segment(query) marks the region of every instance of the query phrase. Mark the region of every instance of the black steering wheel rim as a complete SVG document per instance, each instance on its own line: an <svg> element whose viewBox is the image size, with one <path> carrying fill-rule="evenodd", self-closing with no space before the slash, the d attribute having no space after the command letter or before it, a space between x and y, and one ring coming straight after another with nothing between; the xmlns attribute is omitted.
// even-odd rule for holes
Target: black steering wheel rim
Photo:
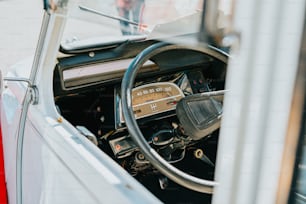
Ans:
<svg viewBox="0 0 306 204"><path fill-rule="evenodd" d="M128 68L123 78L121 88L122 105L122 109L128 131L135 142L137 144L147 160L157 169L163 174L170 179L175 182L189 189L200 192L205 193L212 193L214 188L217 184L216 182L195 177L184 172L178 169L169 163L165 160L148 144L143 135L138 125L133 112L132 105L132 101L131 94L136 76L138 71L143 65L149 59L158 54L169 50L180 49L187 49L204 52L209 55L216 57L225 62L227 60L226 57L210 47L200 48L192 48L185 46L168 44L168 43L161 42L152 45L147 48L137 55Z"/></svg>

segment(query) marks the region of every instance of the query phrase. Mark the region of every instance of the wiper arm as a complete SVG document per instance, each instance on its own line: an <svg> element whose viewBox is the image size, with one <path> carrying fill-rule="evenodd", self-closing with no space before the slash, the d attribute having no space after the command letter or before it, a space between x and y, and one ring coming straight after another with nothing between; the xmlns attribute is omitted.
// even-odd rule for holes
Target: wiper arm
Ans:
<svg viewBox="0 0 306 204"><path fill-rule="evenodd" d="M84 6L81 6L80 4L79 8L84 11L99 15L104 17L109 18L114 20L123 21L129 24L138 26L144 28L148 27L147 26L146 24L142 24L129 20L128 19L117 16L111 15L106 14L100 11L95 10Z"/></svg>

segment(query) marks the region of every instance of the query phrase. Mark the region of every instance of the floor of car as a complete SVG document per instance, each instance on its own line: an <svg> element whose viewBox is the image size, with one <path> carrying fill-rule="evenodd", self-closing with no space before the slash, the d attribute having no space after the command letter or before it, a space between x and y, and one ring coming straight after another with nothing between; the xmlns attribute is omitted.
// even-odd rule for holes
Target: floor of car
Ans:
<svg viewBox="0 0 306 204"><path fill-rule="evenodd" d="M187 189L180 186L179 186L171 181L169 181L169 186L164 190L161 189L158 180L159 179L155 177L157 176L148 177L147 175L146 179L142 180L142 184L146 186L151 192L163 202L169 204L207 204L211 203L211 198L213 197L209 194L206 194L193 191Z"/></svg>

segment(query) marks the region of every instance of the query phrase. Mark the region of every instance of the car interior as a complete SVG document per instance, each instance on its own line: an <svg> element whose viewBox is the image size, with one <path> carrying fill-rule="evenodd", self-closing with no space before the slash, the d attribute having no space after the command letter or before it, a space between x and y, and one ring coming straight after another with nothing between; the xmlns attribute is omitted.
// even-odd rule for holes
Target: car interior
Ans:
<svg viewBox="0 0 306 204"><path fill-rule="evenodd" d="M224 91L227 61L228 55L218 48L210 46L194 46L175 44L153 40L135 40L103 47L80 48L74 47L68 50L61 47L62 56L58 58L58 62L54 70L53 85L54 99L58 112L98 148L110 157L163 202L168 203L203 203L211 201L212 187L197 191L195 185L176 176L176 170L168 169L168 164L185 173L204 181L213 181L219 131L222 114L222 104ZM161 158L152 157L152 151L157 152ZM181 186L183 182L187 187Z"/></svg>

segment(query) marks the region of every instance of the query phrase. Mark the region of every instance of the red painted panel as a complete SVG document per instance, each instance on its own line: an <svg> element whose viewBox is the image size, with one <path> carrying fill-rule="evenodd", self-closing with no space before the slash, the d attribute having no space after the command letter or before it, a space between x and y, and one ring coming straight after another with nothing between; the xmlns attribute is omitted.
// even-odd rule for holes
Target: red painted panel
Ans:
<svg viewBox="0 0 306 204"><path fill-rule="evenodd" d="M1 126L1 122L0 124L0 204L7 204L7 196L6 189L5 176L3 154L2 136Z"/></svg>

